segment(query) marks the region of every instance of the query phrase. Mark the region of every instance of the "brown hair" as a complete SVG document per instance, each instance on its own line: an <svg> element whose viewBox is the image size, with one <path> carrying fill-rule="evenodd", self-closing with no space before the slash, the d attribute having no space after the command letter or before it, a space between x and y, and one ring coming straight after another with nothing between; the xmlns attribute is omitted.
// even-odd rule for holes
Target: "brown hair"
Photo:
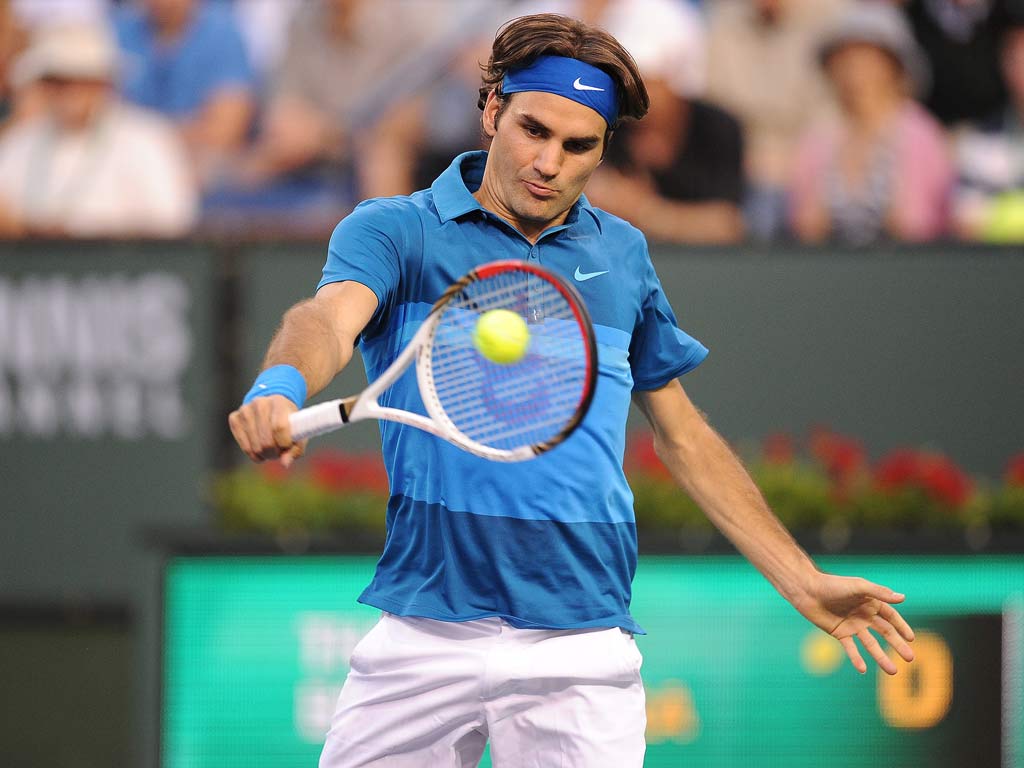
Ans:
<svg viewBox="0 0 1024 768"><path fill-rule="evenodd" d="M503 101L507 98L501 93L501 83L507 71L528 66L541 55L552 55L574 58L601 69L613 79L616 85L619 108L618 119L609 128L608 134L619 125L624 118L641 119L649 109L649 97L635 61L626 49L606 31L566 16L557 14L537 14L513 19L499 29L494 41L490 58L486 65L481 65L483 84L479 90L478 108L483 109L491 90Z"/></svg>

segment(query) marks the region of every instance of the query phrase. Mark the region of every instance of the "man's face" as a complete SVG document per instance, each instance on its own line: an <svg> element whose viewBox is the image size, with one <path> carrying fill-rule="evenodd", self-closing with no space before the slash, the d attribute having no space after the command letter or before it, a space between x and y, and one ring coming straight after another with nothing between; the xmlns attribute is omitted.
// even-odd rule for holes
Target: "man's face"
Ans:
<svg viewBox="0 0 1024 768"><path fill-rule="evenodd" d="M826 63L826 70L836 90L840 103L847 109L857 110L865 105L899 92L902 86L902 72L895 60L885 51L870 43L850 42L842 45L831 53Z"/></svg>
<svg viewBox="0 0 1024 768"><path fill-rule="evenodd" d="M1007 32L1004 40L1001 59L1004 77L1013 100L1018 103L1024 103L1024 26Z"/></svg>
<svg viewBox="0 0 1024 768"><path fill-rule="evenodd" d="M45 78L42 81L50 113L57 122L64 130L73 131L85 130L91 125L103 106L109 100L110 86L106 81L83 79Z"/></svg>
<svg viewBox="0 0 1024 768"><path fill-rule="evenodd" d="M492 140L483 182L477 196L484 206L506 219L532 240L548 227L562 223L568 211L580 196L589 178L601 161L606 124L598 112L564 97L544 92L524 92L511 95L499 117L500 102L491 94L484 109L483 122L484 131Z"/></svg>
<svg viewBox="0 0 1024 768"><path fill-rule="evenodd" d="M158 26L171 26L180 24L190 17L194 9L196 0L146 0L145 6Z"/></svg>

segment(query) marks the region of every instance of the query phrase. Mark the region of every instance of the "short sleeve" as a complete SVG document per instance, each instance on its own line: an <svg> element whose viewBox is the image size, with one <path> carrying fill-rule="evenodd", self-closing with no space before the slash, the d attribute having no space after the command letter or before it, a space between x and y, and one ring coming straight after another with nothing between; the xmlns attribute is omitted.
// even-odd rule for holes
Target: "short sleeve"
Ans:
<svg viewBox="0 0 1024 768"><path fill-rule="evenodd" d="M210 54L211 71L207 74L209 80L207 86L210 92L222 89L238 87L249 90L255 86L255 76L240 28L229 9L221 9L220 15L214 15L211 8L211 20L208 34L204 39L204 46Z"/></svg>
<svg viewBox="0 0 1024 768"><path fill-rule="evenodd" d="M371 200L362 203L337 225L330 239L327 258L317 290L327 284L352 280L367 286L378 298L378 306L370 325L376 325L379 319L387 314L399 284L403 254L407 254L409 244L402 221L396 210L381 200Z"/></svg>
<svg viewBox="0 0 1024 768"><path fill-rule="evenodd" d="M630 346L630 362L635 390L650 390L657 389L698 366L708 354L708 349L701 343L678 328L675 315L664 294L660 281L648 259L645 277L645 293L638 322L634 330Z"/></svg>

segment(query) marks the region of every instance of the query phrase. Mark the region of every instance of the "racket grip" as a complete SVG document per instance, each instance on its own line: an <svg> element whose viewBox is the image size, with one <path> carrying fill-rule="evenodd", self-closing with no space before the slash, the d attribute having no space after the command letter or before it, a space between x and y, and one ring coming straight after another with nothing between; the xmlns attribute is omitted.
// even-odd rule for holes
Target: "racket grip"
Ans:
<svg viewBox="0 0 1024 768"><path fill-rule="evenodd" d="M327 433L343 427L348 421L342 414L346 406L343 400L334 400L302 409L290 415L289 420L292 438L295 442Z"/></svg>

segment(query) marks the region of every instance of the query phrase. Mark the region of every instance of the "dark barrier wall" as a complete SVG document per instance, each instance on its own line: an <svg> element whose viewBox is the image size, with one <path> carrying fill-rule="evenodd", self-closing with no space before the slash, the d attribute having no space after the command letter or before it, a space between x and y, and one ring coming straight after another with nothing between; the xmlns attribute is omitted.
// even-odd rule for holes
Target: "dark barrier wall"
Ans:
<svg viewBox="0 0 1024 768"><path fill-rule="evenodd" d="M123 599L131 597L141 569L138 529L149 523L194 523L200 521L200 482L210 465L212 435L219 425L212 422L217 380L214 373L214 259L207 249L176 245L39 244L0 251L0 451L3 480L0 550L0 597Z"/></svg>
<svg viewBox="0 0 1024 768"><path fill-rule="evenodd" d="M902 445L928 445L945 451L971 471L997 476L1012 453L1024 450L1024 252L952 246L932 249L891 248L868 251L782 250L698 251L659 250L654 254L658 271L683 325L712 349L704 365L685 380L693 397L730 439L757 437L778 430L803 430L820 423L863 439L873 454Z"/></svg>
<svg viewBox="0 0 1024 768"><path fill-rule="evenodd" d="M945 451L971 471L997 476L1012 453L1024 450L1024 301L1024 254L1018 251L958 247L915 249L832 251L803 249L654 249L653 258L681 326L712 349L706 363L683 380L692 397L728 439L740 441L779 431L802 433L814 425L824 425L862 439L874 455L900 445L929 446ZM323 246L260 247L242 258L244 369L250 374L257 369L267 343L285 307L313 293L327 252ZM358 391L364 380L360 369L329 390L334 397ZM375 445L376 430L359 424L359 433L346 436L348 446Z"/></svg>
<svg viewBox="0 0 1024 768"><path fill-rule="evenodd" d="M214 417L218 378L214 359L217 260L209 249L185 245L55 244L9 245L0 250L0 624L8 704L20 709L6 721L12 764L143 766L154 733L158 647L155 612L159 566L141 543L141 530L152 525L197 525L208 520L200 500L221 420ZM78 709L72 739L53 739L54 723ZM96 604L114 605L123 617L115 626L95 622ZM105 714L105 730L86 743L75 742ZM14 694L32 669L33 690ZM74 675L59 672L70 667L80 667Z"/></svg>

